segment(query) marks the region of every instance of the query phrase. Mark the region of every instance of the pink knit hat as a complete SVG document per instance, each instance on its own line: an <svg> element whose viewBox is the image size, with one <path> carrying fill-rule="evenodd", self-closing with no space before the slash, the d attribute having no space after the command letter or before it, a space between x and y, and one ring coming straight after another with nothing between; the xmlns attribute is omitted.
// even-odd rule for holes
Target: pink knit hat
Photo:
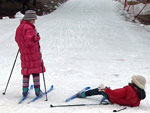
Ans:
<svg viewBox="0 0 150 113"><path fill-rule="evenodd" d="M36 12L33 10L27 10L25 13L24 18L23 16L23 20L36 20L37 19Z"/></svg>

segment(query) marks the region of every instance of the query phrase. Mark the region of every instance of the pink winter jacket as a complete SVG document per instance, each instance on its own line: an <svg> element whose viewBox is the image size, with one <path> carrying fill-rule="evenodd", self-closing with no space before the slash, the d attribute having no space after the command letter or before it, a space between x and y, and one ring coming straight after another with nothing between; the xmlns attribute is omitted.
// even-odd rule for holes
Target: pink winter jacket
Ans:
<svg viewBox="0 0 150 113"><path fill-rule="evenodd" d="M21 54L21 66L22 68L21 73L24 75L28 75L36 73L42 73L42 68L43 67L43 72L45 72L45 68L42 60L42 64L44 66L42 66L41 65L41 57L40 48L39 44L40 36L38 36L36 31L35 26L27 21L22 20L16 31L16 34L15 39L19 47L19 50Z"/></svg>
<svg viewBox="0 0 150 113"><path fill-rule="evenodd" d="M141 101L138 97L137 93L137 89L136 89L133 87L128 85L126 86L125 87L113 90L109 89L111 88L106 88L105 92L109 95L110 102L113 104L114 103L127 106L135 107L140 105L140 101Z"/></svg>

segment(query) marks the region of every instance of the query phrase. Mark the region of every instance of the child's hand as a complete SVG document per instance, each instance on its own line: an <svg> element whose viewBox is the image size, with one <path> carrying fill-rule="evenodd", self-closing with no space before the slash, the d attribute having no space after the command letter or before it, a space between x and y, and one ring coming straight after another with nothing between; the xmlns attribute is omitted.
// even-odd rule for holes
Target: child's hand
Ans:
<svg viewBox="0 0 150 113"><path fill-rule="evenodd" d="M34 40L35 42L40 40L40 36L38 32L36 36L34 36Z"/></svg>
<svg viewBox="0 0 150 113"><path fill-rule="evenodd" d="M99 91L105 91L106 87L104 84L100 84L98 88Z"/></svg>

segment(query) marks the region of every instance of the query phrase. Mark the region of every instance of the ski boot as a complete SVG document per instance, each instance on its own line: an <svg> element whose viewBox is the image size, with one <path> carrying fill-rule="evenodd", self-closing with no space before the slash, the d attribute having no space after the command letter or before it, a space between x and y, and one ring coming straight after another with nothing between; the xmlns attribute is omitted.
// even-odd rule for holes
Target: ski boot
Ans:
<svg viewBox="0 0 150 113"><path fill-rule="evenodd" d="M36 96L40 96L43 92L41 91L39 87L35 88L35 94Z"/></svg>
<svg viewBox="0 0 150 113"><path fill-rule="evenodd" d="M104 96L100 102L100 104L105 105L111 104L111 102L106 98Z"/></svg>
<svg viewBox="0 0 150 113"><path fill-rule="evenodd" d="M28 88L23 88L23 92L22 93L23 97L26 97L28 93Z"/></svg>
<svg viewBox="0 0 150 113"><path fill-rule="evenodd" d="M86 98L85 91L81 91L83 92L79 92L76 96L78 98Z"/></svg>

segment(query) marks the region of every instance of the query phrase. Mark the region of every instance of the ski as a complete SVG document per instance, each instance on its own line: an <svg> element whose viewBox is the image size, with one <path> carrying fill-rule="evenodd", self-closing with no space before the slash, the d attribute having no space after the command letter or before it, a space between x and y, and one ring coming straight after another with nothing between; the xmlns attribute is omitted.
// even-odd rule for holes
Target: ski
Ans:
<svg viewBox="0 0 150 113"><path fill-rule="evenodd" d="M54 89L54 86L52 84L50 88L48 91L42 93L41 95L34 98L30 101L28 103L29 105L32 101L33 102L41 98L45 95L50 92Z"/></svg>
<svg viewBox="0 0 150 113"><path fill-rule="evenodd" d="M33 89L33 85L31 85L28 91L28 92L27 96L21 98L21 100L17 103L20 104L27 99L28 94L29 96L29 91Z"/></svg>
<svg viewBox="0 0 150 113"><path fill-rule="evenodd" d="M76 98L76 97L79 92L86 91L90 89L90 87L85 87L85 88L81 90L77 93L70 97L65 100L65 102L68 102Z"/></svg>

